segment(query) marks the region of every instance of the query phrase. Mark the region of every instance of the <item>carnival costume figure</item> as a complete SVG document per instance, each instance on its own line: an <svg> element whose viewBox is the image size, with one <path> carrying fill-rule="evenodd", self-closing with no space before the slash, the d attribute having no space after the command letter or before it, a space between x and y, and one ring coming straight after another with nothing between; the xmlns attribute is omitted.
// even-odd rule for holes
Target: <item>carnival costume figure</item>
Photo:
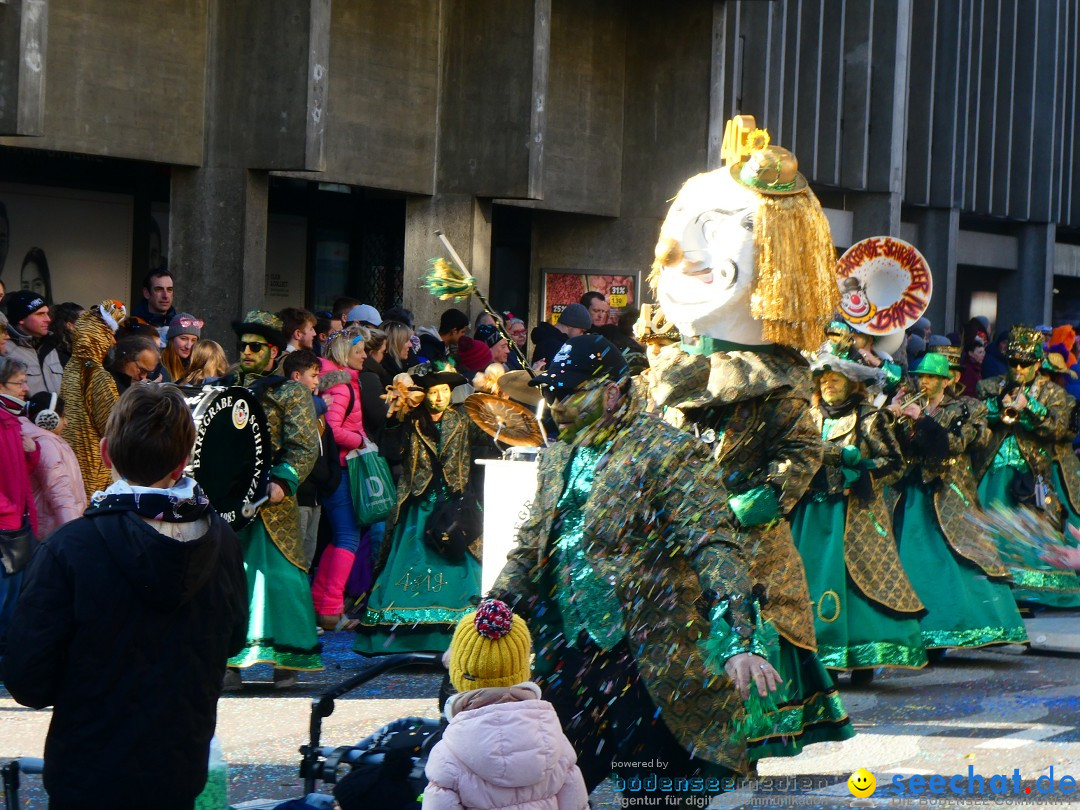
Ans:
<svg viewBox="0 0 1080 810"><path fill-rule="evenodd" d="M549 369L537 379L559 428L559 440L541 456L535 501L492 592L503 595L526 614L536 650L534 674L560 717L590 791L613 772L625 777L648 775L632 766L653 759L665 763L663 777L717 776L746 770L745 744L732 728L743 721L743 703L753 680L758 700L778 685L779 677L763 656L765 640L755 632L756 611L736 522L728 506L722 473L703 444L642 411L630 392L629 368L615 346L597 334L571 338L556 354Z"/></svg>
<svg viewBox="0 0 1080 810"><path fill-rule="evenodd" d="M248 642L244 651L229 660L230 672L226 677L227 688L239 688L240 681L238 669L261 663L273 663L275 687L293 686L297 671L323 669L295 493L300 483L308 476L320 453L320 436L311 393L304 385L274 373L274 363L286 345L280 318L270 312L250 311L242 322L233 322L233 328L240 339L242 350L238 371L219 380L220 385L240 385L254 392L265 413L273 452L267 503L262 506L256 519L238 533L242 543L249 598Z"/></svg>
<svg viewBox="0 0 1080 810"><path fill-rule="evenodd" d="M835 256L827 221L790 151L767 144L768 134L753 128L753 118L742 115L743 125L729 121L725 155L732 165L688 179L676 198L661 229L651 280L664 315L681 332L681 340L650 356L649 398L671 424L693 433L709 444L724 473L724 482L748 552L751 581L765 588L764 618L780 634L779 657L772 660L787 684L787 701L751 737L750 758L797 754L806 743L848 739L854 733L831 678L815 656L814 620L802 561L784 518L805 493L822 460L823 444L809 409L812 381L807 363L797 350L817 351L840 296L833 274Z"/></svg>
<svg viewBox="0 0 1080 810"><path fill-rule="evenodd" d="M428 363L396 378L388 393L392 417L404 411L404 471L398 484L396 509L387 522L388 541L383 543L372 593L360 623L354 649L365 655L446 650L458 621L478 603L481 585L479 533L466 548L452 549L437 544L429 531L429 521L468 496L470 474L469 419L451 407L452 391L467 381L453 369L440 369Z"/></svg>
<svg viewBox="0 0 1080 810"><path fill-rule="evenodd" d="M1077 435L1080 415L1080 404L1058 381L1069 377L1076 378L1076 373L1067 364L1067 349L1060 345L1047 348L1040 370L1040 377L1062 388L1065 393L1068 416L1067 429L1061 437L1050 446L1052 482L1060 504L1065 544L1074 545L1073 534L1066 529L1067 525L1080 530L1080 460L1073 449L1073 442Z"/></svg>
<svg viewBox="0 0 1080 810"><path fill-rule="evenodd" d="M60 393L66 405L67 423L62 435L74 452L81 471L87 500L96 492L104 490L112 483L111 471L103 465L99 446L110 414L119 396L115 379L102 365L109 350L115 343L115 331L126 318L126 309L120 301L107 300L80 313L72 328L72 355L64 370Z"/></svg>
<svg viewBox="0 0 1080 810"><path fill-rule="evenodd" d="M867 403L865 384L880 384L883 372L822 351L811 365L819 387L811 413L826 444L822 468L791 515L792 534L805 564L814 611L819 660L830 669L851 670L853 683L869 683L876 667L919 668L927 664L918 622L923 607L901 565L884 489L899 479L905 462L894 432L892 416Z"/></svg>
<svg viewBox="0 0 1080 810"><path fill-rule="evenodd" d="M901 486L901 497L895 516L901 561L927 611L921 622L922 642L931 650L952 647L979 647L994 644L1026 642L1028 636L1005 579L1009 573L992 540L968 516L979 509L972 459L989 439L985 405L976 399L954 395L957 373L946 353L927 352L911 372L919 384L919 398L889 406L898 417L897 429L909 463L909 471Z"/></svg>
<svg viewBox="0 0 1080 810"><path fill-rule="evenodd" d="M1068 438L1070 409L1067 395L1062 388L1037 374L1043 355L1043 335L1025 326L1016 326L1010 331L1006 351L1009 367L1007 375L984 379L977 385L977 393L986 405L992 437L979 466L979 498L986 509L999 505L1009 508L1032 507L1057 520L1061 507L1053 488L1052 450L1055 444ZM1062 608L1080 607L1080 581L1075 574L1051 567L1041 559L1040 551L1033 546L1015 549L1018 561L1009 560L1014 584L1013 595L1017 601Z"/></svg>

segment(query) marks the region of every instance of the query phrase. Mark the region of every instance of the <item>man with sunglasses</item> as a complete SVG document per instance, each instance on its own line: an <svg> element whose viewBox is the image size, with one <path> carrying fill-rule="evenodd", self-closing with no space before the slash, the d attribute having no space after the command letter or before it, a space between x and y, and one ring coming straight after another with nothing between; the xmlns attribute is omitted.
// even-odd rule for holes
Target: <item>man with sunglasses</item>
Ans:
<svg viewBox="0 0 1080 810"><path fill-rule="evenodd" d="M979 477L978 494L983 506L1034 507L1055 522L1060 520L1061 504L1054 490L1051 463L1053 445L1070 437L1070 405L1065 390L1038 374L1044 353L1044 336L1040 331L1018 324L1010 330L1005 354L1008 364L1007 374L981 380L976 387L977 396L984 401L992 436L976 472ZM1011 564L1015 600L1046 606L1069 608L1080 607L1080 579L1071 572L1047 572L1037 548L1027 547L1022 550L1023 562Z"/></svg>
<svg viewBox="0 0 1080 810"><path fill-rule="evenodd" d="M252 311L232 326L240 340L239 370L218 380L219 385L239 385L254 391L266 415L274 455L266 503L260 508L257 519L240 531L248 583L249 603L248 642L243 652L231 659L225 680L226 691L243 687L239 670L261 662L274 664L274 688L289 688L298 682L297 671L322 670L322 666L295 491L312 469L320 452L320 437L311 393L305 386L275 373L275 365L287 346L281 318L270 312Z"/></svg>
<svg viewBox="0 0 1080 810"><path fill-rule="evenodd" d="M630 372L617 347L597 334L572 338L555 354L550 369L536 378L559 429L559 441L542 454L535 502L492 592L526 615L537 653L533 674L560 717L590 791L612 773L623 779L641 778L651 796L680 801L691 794L672 787L670 779L705 777L696 798L723 792L722 779L746 768L745 745L732 730L753 687L758 700L779 686L779 676L762 655L762 641L755 636L756 611L746 572L746 563L720 471L704 446L693 437L643 413L631 394Z"/></svg>

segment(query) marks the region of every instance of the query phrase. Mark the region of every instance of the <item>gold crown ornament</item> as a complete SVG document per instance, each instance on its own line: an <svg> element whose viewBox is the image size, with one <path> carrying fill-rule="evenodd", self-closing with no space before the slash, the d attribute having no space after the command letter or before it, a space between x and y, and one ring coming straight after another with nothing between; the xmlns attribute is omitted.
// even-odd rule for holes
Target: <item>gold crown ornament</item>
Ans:
<svg viewBox="0 0 1080 810"><path fill-rule="evenodd" d="M961 359L962 348L958 346L948 345L939 345L937 346L931 346L928 350L929 353L940 354L945 356L948 360L950 370L962 370Z"/></svg>
<svg viewBox="0 0 1080 810"><path fill-rule="evenodd" d="M1020 361L1027 365L1032 364L1042 359L1044 352L1044 337L1042 333L1030 327L1022 325L1016 325L1010 330L1006 349L1006 355L1009 359Z"/></svg>

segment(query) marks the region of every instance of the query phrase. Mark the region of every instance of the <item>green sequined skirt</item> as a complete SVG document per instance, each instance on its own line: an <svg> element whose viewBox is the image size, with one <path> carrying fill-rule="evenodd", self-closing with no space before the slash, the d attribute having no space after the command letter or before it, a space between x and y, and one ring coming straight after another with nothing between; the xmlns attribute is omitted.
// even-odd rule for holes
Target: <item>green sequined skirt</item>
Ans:
<svg viewBox="0 0 1080 810"><path fill-rule="evenodd" d="M428 547L423 540L424 528L438 501L436 491L405 504L403 518L394 528L389 556L373 587L354 645L354 651L364 655L379 655L409 652L441 652L447 649L457 622L468 612L473 610L481 590L481 565L468 553L462 563L451 563Z"/></svg>
<svg viewBox="0 0 1080 810"><path fill-rule="evenodd" d="M845 563L845 529L847 497L831 495L820 501L811 497L803 498L791 514L792 535L803 559L815 615L815 630L818 646L817 657L826 668L844 670L881 667L920 668L928 664L918 619L912 616L902 618L883 609L860 592L847 573Z"/></svg>
<svg viewBox="0 0 1080 810"><path fill-rule="evenodd" d="M1013 582L1013 596L1017 602L1060 608L1080 608L1080 578L1076 573L1054 567L1039 559L1037 549L1023 548L1020 553L1024 556L1019 560L1007 558ZM981 503L986 507L998 503L1010 507L1017 506L1009 490L1015 471L1010 468L991 468L979 483L978 492Z"/></svg>
<svg viewBox="0 0 1080 810"><path fill-rule="evenodd" d="M778 711L766 714L763 725L748 730L747 753L751 763L769 757L797 756L807 745L822 742L839 742L853 737L855 732L832 678L814 653L797 647L781 637L778 648L770 651L769 659L784 680L783 691L788 697L780 703Z"/></svg>
<svg viewBox="0 0 1080 810"><path fill-rule="evenodd" d="M901 562L918 595L928 611L920 623L926 648L963 647L971 648L995 644L1020 643L1027 641L1026 630L1008 585L990 579L976 566L955 553L940 529L931 495L919 481L907 481L895 516Z"/></svg>
<svg viewBox="0 0 1080 810"><path fill-rule="evenodd" d="M258 519L240 532L248 591L249 609L248 640L244 651L229 660L229 666L243 668L262 663L272 664L277 668L311 671L323 669L310 587L306 573L288 561L268 536L262 520Z"/></svg>

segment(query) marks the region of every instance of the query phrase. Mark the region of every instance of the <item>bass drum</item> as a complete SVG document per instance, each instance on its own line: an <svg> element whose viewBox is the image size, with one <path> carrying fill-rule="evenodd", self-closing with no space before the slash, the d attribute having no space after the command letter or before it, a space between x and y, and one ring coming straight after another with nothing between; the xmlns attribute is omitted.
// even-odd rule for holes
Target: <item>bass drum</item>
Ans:
<svg viewBox="0 0 1080 810"><path fill-rule="evenodd" d="M240 530L253 520L258 511L249 508L249 516L244 516L244 505L256 503L266 495L268 488L272 449L265 415L255 395L244 387L206 387L200 388L182 387L196 425L196 439L187 473L199 483L214 508L234 530Z"/></svg>

